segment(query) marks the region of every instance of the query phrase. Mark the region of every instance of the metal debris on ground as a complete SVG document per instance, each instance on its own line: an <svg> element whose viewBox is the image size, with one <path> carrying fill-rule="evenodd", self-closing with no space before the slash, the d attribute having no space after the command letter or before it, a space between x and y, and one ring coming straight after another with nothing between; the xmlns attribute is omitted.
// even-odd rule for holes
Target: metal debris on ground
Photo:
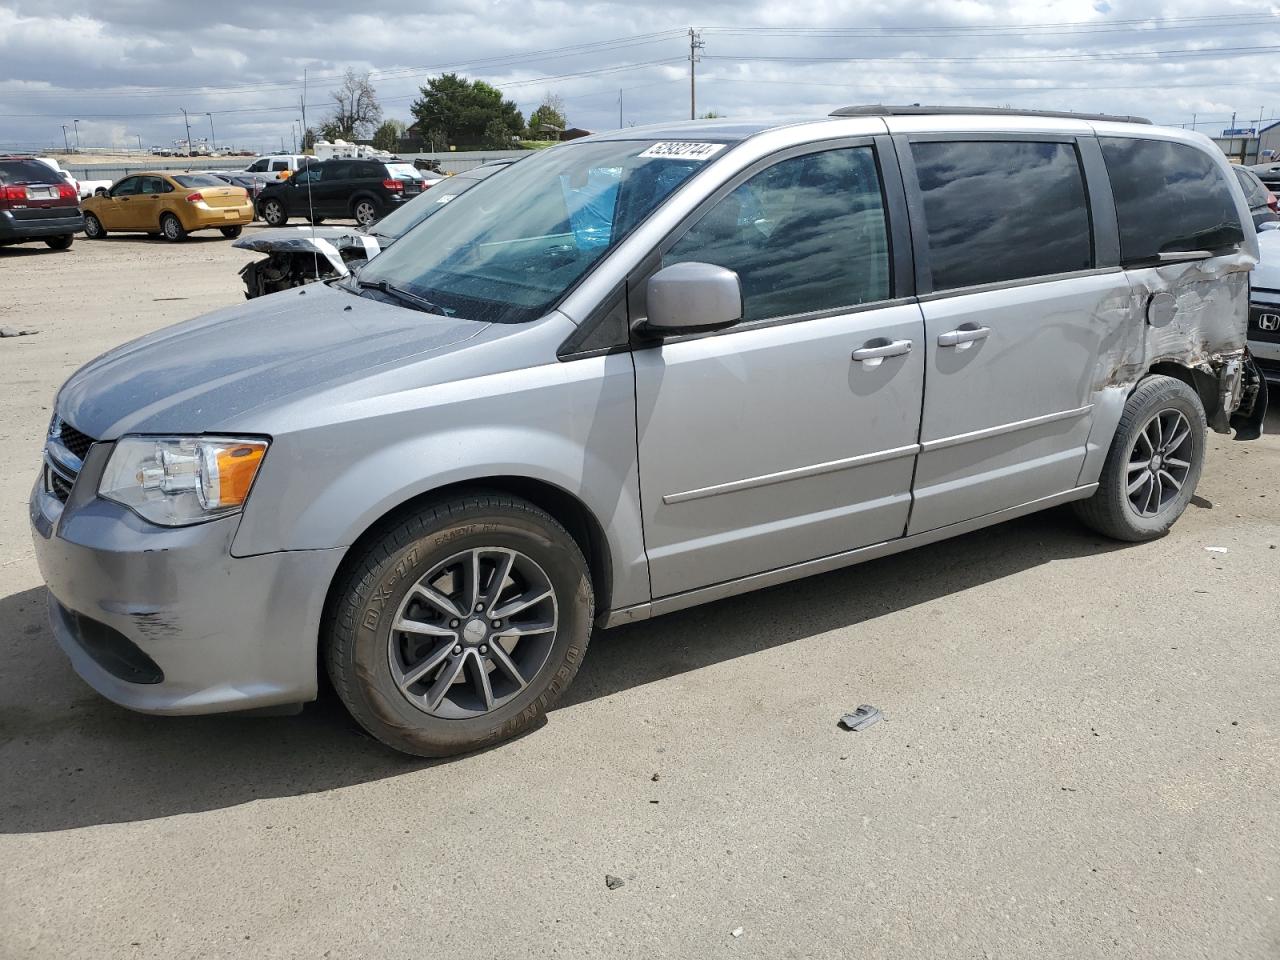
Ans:
<svg viewBox="0 0 1280 960"><path fill-rule="evenodd" d="M611 890L615 890L623 886L624 886L624 879L610 875L605 875L605 881L606 887Z"/></svg>
<svg viewBox="0 0 1280 960"><path fill-rule="evenodd" d="M1225 554L1229 552L1227 547L1213 546L1206 546L1204 549L1208 552Z"/></svg>
<svg viewBox="0 0 1280 960"><path fill-rule="evenodd" d="M0 326L0 338L4 338L26 336L38 334L39 330L29 329L21 329L5 326Z"/></svg>
<svg viewBox="0 0 1280 960"><path fill-rule="evenodd" d="M744 932L744 928L738 927L731 931L731 936L735 938L740 938Z"/></svg>
<svg viewBox="0 0 1280 960"><path fill-rule="evenodd" d="M847 714L840 719L839 723L844 729L854 732L859 732L881 720L883 716L881 711L876 707L864 704L857 707L853 713Z"/></svg>

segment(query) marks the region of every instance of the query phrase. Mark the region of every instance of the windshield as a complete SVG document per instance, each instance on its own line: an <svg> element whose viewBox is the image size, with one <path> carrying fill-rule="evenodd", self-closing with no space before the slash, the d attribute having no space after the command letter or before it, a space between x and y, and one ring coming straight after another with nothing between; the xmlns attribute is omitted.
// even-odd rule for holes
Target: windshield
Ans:
<svg viewBox="0 0 1280 960"><path fill-rule="evenodd" d="M502 167L495 166L448 178L444 180L395 210L372 227L370 233L387 240L397 240L415 226L485 178Z"/></svg>
<svg viewBox="0 0 1280 960"><path fill-rule="evenodd" d="M425 222L372 261L359 273L362 284L388 284L431 303L449 315L496 323L520 323L545 314L589 269L691 175L703 167L723 149L723 145L654 143L650 140L568 143L523 160L498 177L486 179L438 208ZM441 184L430 189L424 200L440 196Z"/></svg>

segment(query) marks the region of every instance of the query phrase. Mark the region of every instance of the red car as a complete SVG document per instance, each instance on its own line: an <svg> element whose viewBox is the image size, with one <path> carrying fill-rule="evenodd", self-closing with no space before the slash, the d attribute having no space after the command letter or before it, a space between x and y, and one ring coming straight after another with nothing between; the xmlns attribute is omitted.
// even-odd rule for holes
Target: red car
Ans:
<svg viewBox="0 0 1280 960"><path fill-rule="evenodd" d="M76 188L63 180L46 164L33 157L0 157L0 246L41 240L53 250L65 250L71 246L75 234L85 229Z"/></svg>

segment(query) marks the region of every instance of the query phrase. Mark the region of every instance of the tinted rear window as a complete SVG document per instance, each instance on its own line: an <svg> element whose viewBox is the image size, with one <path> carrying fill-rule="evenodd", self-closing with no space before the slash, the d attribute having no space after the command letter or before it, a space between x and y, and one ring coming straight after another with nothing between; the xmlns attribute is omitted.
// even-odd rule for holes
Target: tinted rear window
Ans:
<svg viewBox="0 0 1280 960"><path fill-rule="evenodd" d="M0 164L0 182L13 183L56 184L61 182L61 178L52 168L45 164L34 160L2 160Z"/></svg>
<svg viewBox="0 0 1280 960"><path fill-rule="evenodd" d="M1074 145L1066 143L1011 141L953 142L918 142L911 146L924 203L934 290L939 290L1058 274L1091 268L1093 262L1090 220L1082 173Z"/></svg>
<svg viewBox="0 0 1280 960"><path fill-rule="evenodd" d="M1258 207L1266 204L1268 190L1254 174L1240 167L1233 167L1233 171L1237 177L1244 192L1248 203L1250 207Z"/></svg>
<svg viewBox="0 0 1280 960"><path fill-rule="evenodd" d="M1219 167L1209 155L1189 145L1170 141L1099 137L1111 184L1118 215L1122 264L1128 266L1158 262L1160 253L1197 250L1218 251L1242 242L1244 236L1232 195Z"/></svg>
<svg viewBox="0 0 1280 960"><path fill-rule="evenodd" d="M185 174L173 176L174 181L184 187L190 188L215 186L225 186L225 181L211 175L199 174Z"/></svg>

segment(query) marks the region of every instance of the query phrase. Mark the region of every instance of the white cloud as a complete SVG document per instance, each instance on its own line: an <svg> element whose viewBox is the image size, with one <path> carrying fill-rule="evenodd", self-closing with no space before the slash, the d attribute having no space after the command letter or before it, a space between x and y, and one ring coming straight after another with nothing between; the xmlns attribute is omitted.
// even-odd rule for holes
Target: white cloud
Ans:
<svg viewBox="0 0 1280 960"><path fill-rule="evenodd" d="M845 103L943 101L1134 113L1173 123L1212 117L1201 130L1227 125L1231 114L1280 113L1269 83L1269 57L1230 53L1160 58L1125 55L1138 51L1255 47L1280 44L1278 22L1216 20L1174 29L1137 28L1126 20L1256 14L1259 8L1228 2L1209 9L1191 0L1126 0L1114 8L1105 0L926 0L911 6L887 0L831 0L818 4L714 0L710 4L476 0L415 4L404 12L353 12L350 3L227 0L215 6L186 0L159 5L121 0L65 0L52 8L45 0L0 1L0 147L48 145L61 141L61 124L81 118L81 136L118 144L140 133L145 143L170 141L184 134L180 109L185 106L207 134L206 111L213 111L219 140L253 149L289 140L304 67L312 77L307 102L323 105L333 77L348 67L371 71L388 116L404 117L429 67L457 64L460 72L496 83L527 112L550 90L564 96L571 123L597 130L617 126L620 88L625 120L643 123L688 116L686 25L706 24L704 59L699 65L698 107L735 117L820 114ZM638 38L632 44L532 57L534 52L622 37ZM914 28L914 34L836 35L830 31L854 27ZM562 76L658 60L673 62L575 77ZM1033 25L1065 22L1083 25L1073 32L1049 31ZM879 57L865 62L820 61L824 58Z"/></svg>

